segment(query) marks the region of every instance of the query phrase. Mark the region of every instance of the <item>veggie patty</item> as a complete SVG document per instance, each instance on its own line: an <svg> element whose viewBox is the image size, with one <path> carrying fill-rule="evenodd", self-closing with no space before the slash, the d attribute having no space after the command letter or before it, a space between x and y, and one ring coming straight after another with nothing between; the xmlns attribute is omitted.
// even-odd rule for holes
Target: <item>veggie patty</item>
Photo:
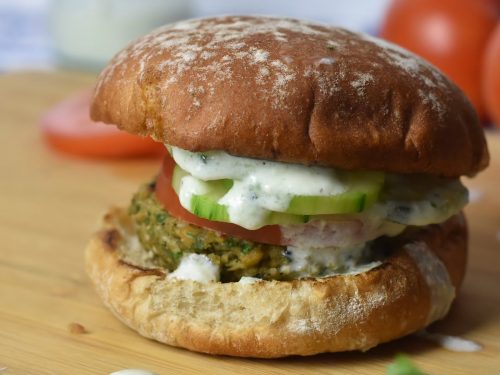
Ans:
<svg viewBox="0 0 500 375"><path fill-rule="evenodd" d="M172 271L177 268L183 255L190 253L205 254L216 264L220 266L222 282L237 281L243 276L259 277L265 279L285 280L294 278L294 274L280 272L280 267L289 263L286 247L270 245L243 240L193 225L169 215L158 201L154 193L155 183L154 182L142 186L138 192L133 196L128 212L133 222L140 241L144 248L154 253L157 264Z"/></svg>

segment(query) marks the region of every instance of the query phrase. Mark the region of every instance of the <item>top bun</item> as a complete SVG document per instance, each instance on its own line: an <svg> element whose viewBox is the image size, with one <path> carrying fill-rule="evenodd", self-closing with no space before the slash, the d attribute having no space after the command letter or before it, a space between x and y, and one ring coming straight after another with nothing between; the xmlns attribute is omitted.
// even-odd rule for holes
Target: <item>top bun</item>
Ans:
<svg viewBox="0 0 500 375"><path fill-rule="evenodd" d="M489 157L483 132L473 108L460 90L438 70L420 58L397 46L373 37L319 24L284 18L227 16L183 21L163 27L134 42L116 56L101 74L95 92L91 112L93 120L111 123L132 133L151 135L157 140L192 151L223 150L233 155L349 169L379 170L400 173L423 173L447 176L472 175L487 166Z"/></svg>

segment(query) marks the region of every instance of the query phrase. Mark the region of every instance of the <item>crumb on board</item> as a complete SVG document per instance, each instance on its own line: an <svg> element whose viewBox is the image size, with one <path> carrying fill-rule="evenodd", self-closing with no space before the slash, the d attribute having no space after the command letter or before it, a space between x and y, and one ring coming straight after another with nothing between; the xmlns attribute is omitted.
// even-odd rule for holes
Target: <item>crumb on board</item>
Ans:
<svg viewBox="0 0 500 375"><path fill-rule="evenodd" d="M85 327L81 324L76 322L71 322L73 323L68 324L68 331L72 334L84 334L88 333L88 332Z"/></svg>

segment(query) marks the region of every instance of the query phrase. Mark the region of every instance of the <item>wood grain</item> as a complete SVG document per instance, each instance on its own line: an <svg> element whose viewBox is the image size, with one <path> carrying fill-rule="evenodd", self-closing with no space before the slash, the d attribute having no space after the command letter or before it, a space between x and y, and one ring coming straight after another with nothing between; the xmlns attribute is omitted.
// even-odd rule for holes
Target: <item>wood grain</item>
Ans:
<svg viewBox="0 0 500 375"><path fill-rule="evenodd" d="M138 185L151 177L158 166L158 160L120 160L116 161L88 160L61 155L45 146L38 128L38 119L47 108L72 92L91 85L95 77L70 73L22 73L0 77L0 331L0 368L7 367L0 374L104 374L123 368L144 368L159 374L225 374L246 373L269 374L381 374L397 353L405 352L426 372L434 374L491 374L500 372L500 193L500 136L490 132L488 139L493 160L490 168L473 180L466 181L478 199L467 208L471 234L470 264L464 287L449 317L433 327L434 331L461 336L481 343L485 347L481 352L461 354L447 351L423 339L410 337L376 348L366 353L325 354L309 358L290 358L278 360L257 360L207 356L161 345L138 336L115 319L103 306L92 289L83 270L83 248L90 233L97 227L101 213L111 204L125 204Z"/></svg>

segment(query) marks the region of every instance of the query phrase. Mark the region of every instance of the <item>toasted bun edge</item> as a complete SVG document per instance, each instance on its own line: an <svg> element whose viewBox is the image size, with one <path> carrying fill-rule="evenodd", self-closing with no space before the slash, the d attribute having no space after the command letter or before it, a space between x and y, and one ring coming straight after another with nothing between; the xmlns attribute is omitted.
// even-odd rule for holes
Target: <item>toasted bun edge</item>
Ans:
<svg viewBox="0 0 500 375"><path fill-rule="evenodd" d="M463 215L455 216L443 224L428 226L411 239L405 240L381 266L361 274L336 276L317 279L302 279L289 282L271 281L259 281L251 284L211 282L206 284L192 281L168 279L165 271L160 269L147 269L126 263L121 257L118 248L121 234L114 225L114 217L123 213L119 210L113 210L109 213L103 230L92 236L86 250L86 269L99 295L106 305L121 321L144 336L167 344L205 353L247 357L272 358L293 355L311 355L319 353L353 350L364 350L419 330L446 314L454 295L435 293L437 283L448 282L451 290L458 289L465 273L467 232ZM423 257L412 255L408 248L417 249ZM421 263L431 258L432 265Z"/></svg>

